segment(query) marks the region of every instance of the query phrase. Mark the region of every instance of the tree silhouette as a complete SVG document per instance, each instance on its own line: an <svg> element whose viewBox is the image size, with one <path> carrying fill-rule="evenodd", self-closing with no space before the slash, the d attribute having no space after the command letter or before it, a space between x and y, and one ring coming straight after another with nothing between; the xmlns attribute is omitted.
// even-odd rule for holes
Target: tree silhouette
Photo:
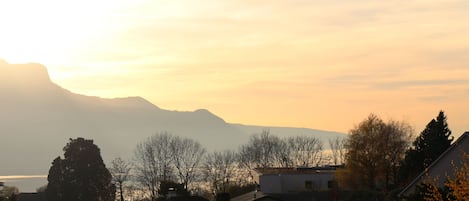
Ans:
<svg viewBox="0 0 469 201"><path fill-rule="evenodd" d="M63 200L63 191L61 186L62 186L64 180L62 160L59 156L53 160L52 165L49 171L48 178L48 184L46 188L46 197L48 201L59 201Z"/></svg>
<svg viewBox="0 0 469 201"><path fill-rule="evenodd" d="M213 152L205 156L204 172L205 180L211 184L212 191L215 195L219 193L226 193L230 184L232 181L234 174L234 172L238 166L237 161L237 157L236 153L230 150L226 150L220 151Z"/></svg>
<svg viewBox="0 0 469 201"><path fill-rule="evenodd" d="M427 167L447 149L449 148L453 139L451 135L451 130L448 128L447 119L443 111L440 111L437 117L429 122L426 127L416 139L413 143L413 147L406 152L406 156L402 163L400 170L401 179L405 183L412 179L421 172Z"/></svg>
<svg viewBox="0 0 469 201"><path fill-rule="evenodd" d="M111 166L110 171L114 181L118 188L117 189L120 199L120 201L124 201L124 183L128 181L129 179L129 175L131 170L131 166L132 164L126 161L119 157L117 157L111 162Z"/></svg>
<svg viewBox="0 0 469 201"><path fill-rule="evenodd" d="M48 174L48 186L46 190L46 199L52 201L113 201L115 197L115 187L112 183L112 176L104 164L100 154L100 149L92 142L94 141L81 138L71 139L64 148L64 159L57 157L53 162Z"/></svg>
<svg viewBox="0 0 469 201"><path fill-rule="evenodd" d="M401 161L408 146L408 141L412 128L407 124L402 122L392 121L386 123L374 114L371 114L357 126L350 131L350 135L344 146L348 151L346 154L346 166L349 171L353 173L350 179L352 182L356 183L355 188L364 187L370 190L375 190L378 184L384 184L385 189L391 187L397 182L395 180L399 163Z"/></svg>
<svg viewBox="0 0 469 201"><path fill-rule="evenodd" d="M172 139L171 145L171 150L173 157L173 164L175 168L177 174L176 174L180 182L182 183L185 190L189 190L189 186L196 178L199 172L197 167L201 162L205 153L205 150L200 143L194 140L186 138L182 138L177 136Z"/></svg>
<svg viewBox="0 0 469 201"><path fill-rule="evenodd" d="M0 190L0 201L16 201L18 200L18 196L19 192L18 188L13 186L3 186L3 189Z"/></svg>

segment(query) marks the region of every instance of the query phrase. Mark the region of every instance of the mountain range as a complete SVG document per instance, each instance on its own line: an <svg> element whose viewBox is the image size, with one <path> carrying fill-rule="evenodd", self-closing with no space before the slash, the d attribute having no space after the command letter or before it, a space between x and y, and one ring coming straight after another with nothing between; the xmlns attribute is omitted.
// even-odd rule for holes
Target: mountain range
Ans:
<svg viewBox="0 0 469 201"><path fill-rule="evenodd" d="M0 162L0 175L24 175L47 174L52 160L63 153L62 149L70 138L83 137L91 139L99 146L104 160L107 164L115 157L131 158L136 145L155 133L166 131L175 135L187 137L197 140L209 150L235 149L249 140L249 136L255 133L260 133L264 129L269 129L272 134L282 137L294 135L309 135L319 138L326 146L328 139L346 136L342 133L302 128L254 126L228 123L204 108L193 111L173 111L162 109L140 97L115 98L111 99L77 94L63 88L52 82L45 67L37 63L21 64L10 64L0 59Z"/></svg>

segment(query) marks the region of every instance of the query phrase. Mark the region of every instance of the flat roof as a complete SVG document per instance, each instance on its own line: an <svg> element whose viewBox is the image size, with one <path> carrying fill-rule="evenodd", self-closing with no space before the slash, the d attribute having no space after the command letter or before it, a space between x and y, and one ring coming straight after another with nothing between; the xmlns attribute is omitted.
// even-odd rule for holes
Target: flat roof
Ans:
<svg viewBox="0 0 469 201"><path fill-rule="evenodd" d="M325 173L323 174L330 173L334 173L338 167L334 166L330 166L332 167L301 167L281 168L258 168L254 169L260 174L262 175L283 174L288 175L309 174L316 174Z"/></svg>

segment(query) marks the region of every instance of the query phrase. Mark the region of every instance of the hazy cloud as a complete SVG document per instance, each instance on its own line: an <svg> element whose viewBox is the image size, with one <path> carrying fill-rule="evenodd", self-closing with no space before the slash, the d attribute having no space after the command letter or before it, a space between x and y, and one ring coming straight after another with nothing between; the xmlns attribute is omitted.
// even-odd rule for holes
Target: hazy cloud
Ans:
<svg viewBox="0 0 469 201"><path fill-rule="evenodd" d="M414 80L412 81L406 81L390 82L376 83L375 86L376 87L380 89L400 89L410 87L429 87L444 86L448 87L461 86L469 86L469 80Z"/></svg>

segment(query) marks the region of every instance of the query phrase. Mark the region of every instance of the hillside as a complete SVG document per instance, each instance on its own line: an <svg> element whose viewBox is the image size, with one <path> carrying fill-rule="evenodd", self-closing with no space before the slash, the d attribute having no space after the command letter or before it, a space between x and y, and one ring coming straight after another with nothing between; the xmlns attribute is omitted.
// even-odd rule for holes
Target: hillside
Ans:
<svg viewBox="0 0 469 201"><path fill-rule="evenodd" d="M62 149L69 139L80 136L93 139L100 148L105 162L111 161L114 157L121 156L125 158L131 157L136 144L144 140L149 136L160 131L167 131L176 135L184 136L196 139L204 145L208 150L218 150L228 148L234 149L248 141L250 134L259 133L266 127L258 126L249 126L227 123L221 118L204 109L189 112L171 111L162 109L140 97L133 97L110 99L75 94L53 83L50 78L45 67L39 64L10 64L0 61L0 77L1 81L0 90L0 134L1 138L0 155L0 175L20 175L47 174L51 161L56 157L62 154ZM269 127L271 133L279 136L296 135L312 135L324 140L344 135L340 133L302 128L291 128Z"/></svg>

